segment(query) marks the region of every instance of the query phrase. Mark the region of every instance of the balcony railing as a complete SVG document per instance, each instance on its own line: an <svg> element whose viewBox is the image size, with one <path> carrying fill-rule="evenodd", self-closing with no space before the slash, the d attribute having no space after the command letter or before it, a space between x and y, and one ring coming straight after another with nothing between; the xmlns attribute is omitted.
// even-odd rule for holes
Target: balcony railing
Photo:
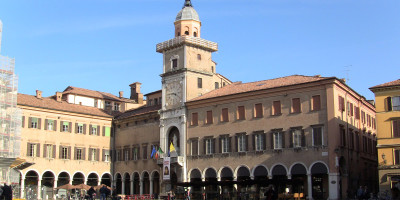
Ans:
<svg viewBox="0 0 400 200"><path fill-rule="evenodd" d="M202 48L204 48L213 52L218 50L218 44L214 42L209 41L201 38L189 36L179 36L167 41L157 44L156 49L156 51L161 53L162 52L169 49L174 48L181 45L186 44L188 44Z"/></svg>

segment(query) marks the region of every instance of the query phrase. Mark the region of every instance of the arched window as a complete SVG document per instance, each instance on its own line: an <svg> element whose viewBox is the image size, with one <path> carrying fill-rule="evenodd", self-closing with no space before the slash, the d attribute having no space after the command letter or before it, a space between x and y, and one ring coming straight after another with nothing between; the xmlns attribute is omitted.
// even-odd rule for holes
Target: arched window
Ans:
<svg viewBox="0 0 400 200"><path fill-rule="evenodd" d="M189 35L189 31L185 31L185 35Z"/></svg>
<svg viewBox="0 0 400 200"><path fill-rule="evenodd" d="M197 37L197 32L194 32L193 35L195 37Z"/></svg>
<svg viewBox="0 0 400 200"><path fill-rule="evenodd" d="M211 66L212 73L214 73L214 66Z"/></svg>
<svg viewBox="0 0 400 200"><path fill-rule="evenodd" d="M197 54L197 59L200 60L201 60L201 54Z"/></svg>

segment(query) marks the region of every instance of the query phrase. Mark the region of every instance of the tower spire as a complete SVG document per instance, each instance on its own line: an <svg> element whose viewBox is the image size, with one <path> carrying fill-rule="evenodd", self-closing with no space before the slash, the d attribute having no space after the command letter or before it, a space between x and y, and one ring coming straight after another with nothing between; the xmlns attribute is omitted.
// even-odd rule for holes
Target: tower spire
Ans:
<svg viewBox="0 0 400 200"><path fill-rule="evenodd" d="M183 8L186 7L193 7L191 1L192 0L185 0L185 2Z"/></svg>

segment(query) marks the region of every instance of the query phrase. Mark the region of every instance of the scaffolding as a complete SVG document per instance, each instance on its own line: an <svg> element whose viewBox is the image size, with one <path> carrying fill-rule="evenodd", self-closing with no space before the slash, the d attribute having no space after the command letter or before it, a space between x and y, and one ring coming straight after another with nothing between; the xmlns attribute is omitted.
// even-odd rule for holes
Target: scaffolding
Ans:
<svg viewBox="0 0 400 200"><path fill-rule="evenodd" d="M19 183L20 175L18 171L10 168L10 166L20 154L21 128L21 110L17 106L18 77L14 74L15 59L0 55L0 183L8 183L14 185L18 185ZM2 25L0 20L0 43L1 41L1 37Z"/></svg>

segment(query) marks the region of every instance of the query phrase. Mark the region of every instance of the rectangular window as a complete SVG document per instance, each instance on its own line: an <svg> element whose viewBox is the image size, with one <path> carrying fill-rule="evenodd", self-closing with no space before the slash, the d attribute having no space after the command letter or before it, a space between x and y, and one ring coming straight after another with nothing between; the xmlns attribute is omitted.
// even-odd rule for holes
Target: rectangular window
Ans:
<svg viewBox="0 0 400 200"><path fill-rule="evenodd" d="M222 137L221 138L221 153L226 153L230 152L230 140L229 136L224 136Z"/></svg>
<svg viewBox="0 0 400 200"><path fill-rule="evenodd" d="M359 120L360 118L360 108L356 106L354 108L355 115L355 119Z"/></svg>
<svg viewBox="0 0 400 200"><path fill-rule="evenodd" d="M354 112L353 103L350 103L350 109L349 107L350 115L350 116L354 116Z"/></svg>
<svg viewBox="0 0 400 200"><path fill-rule="evenodd" d="M103 161L106 162L110 162L110 150L107 150L103 149L103 155L104 153Z"/></svg>
<svg viewBox="0 0 400 200"><path fill-rule="evenodd" d="M91 127L90 134L93 135L98 135L98 126L96 125L91 125Z"/></svg>
<svg viewBox="0 0 400 200"><path fill-rule="evenodd" d="M83 134L84 130L83 129L83 124L79 123L77 124L77 128L76 132L80 134Z"/></svg>
<svg viewBox="0 0 400 200"><path fill-rule="evenodd" d="M61 154L61 159L69 159L68 147L62 147L61 150L62 151Z"/></svg>
<svg viewBox="0 0 400 200"><path fill-rule="evenodd" d="M243 106L238 106L237 115L238 113L238 120L244 120L245 118L245 107Z"/></svg>
<svg viewBox="0 0 400 200"><path fill-rule="evenodd" d="M395 97L391 97L391 103L392 109L390 110L396 111L400 111L400 96L393 96Z"/></svg>
<svg viewBox="0 0 400 200"><path fill-rule="evenodd" d="M302 130L300 129L293 129L292 132L292 140L293 146L294 148L298 148L302 146Z"/></svg>
<svg viewBox="0 0 400 200"><path fill-rule="evenodd" d="M96 161L97 159L96 160L97 153L97 149L91 148L89 154L90 152L90 159L88 160L92 161Z"/></svg>
<svg viewBox="0 0 400 200"><path fill-rule="evenodd" d="M105 108L110 108L111 110L111 102L109 101L105 101Z"/></svg>
<svg viewBox="0 0 400 200"><path fill-rule="evenodd" d="M129 160L129 155L130 149L126 148L125 150L124 148L124 160L127 161Z"/></svg>
<svg viewBox="0 0 400 200"><path fill-rule="evenodd" d="M62 125L62 132L69 132L69 122L63 122Z"/></svg>
<svg viewBox="0 0 400 200"><path fill-rule="evenodd" d="M197 139L193 139L192 141L191 139L191 155L194 156L198 155L198 141Z"/></svg>
<svg viewBox="0 0 400 200"><path fill-rule="evenodd" d="M53 155L54 151L53 146L52 144L46 144L45 147L45 158L49 159L54 158Z"/></svg>
<svg viewBox="0 0 400 200"><path fill-rule="evenodd" d="M338 96L339 102L339 109L341 112L345 111L344 98L342 96Z"/></svg>
<svg viewBox="0 0 400 200"><path fill-rule="evenodd" d="M134 147L133 150L133 154L132 159L134 160L138 160L138 147Z"/></svg>
<svg viewBox="0 0 400 200"><path fill-rule="evenodd" d="M265 147L264 140L265 140L264 137L265 137L264 133L259 133L254 135L255 145L255 149L256 151L260 151L264 150L264 145Z"/></svg>
<svg viewBox="0 0 400 200"><path fill-rule="evenodd" d="M120 104L118 103L114 103L114 107L113 110L115 111L119 111L120 109Z"/></svg>
<svg viewBox="0 0 400 200"><path fill-rule="evenodd" d="M202 78L198 78L198 88L202 88Z"/></svg>
<svg viewBox="0 0 400 200"><path fill-rule="evenodd" d="M280 115L281 113L281 102L279 101L273 101L273 104L272 115Z"/></svg>
<svg viewBox="0 0 400 200"><path fill-rule="evenodd" d="M365 153L368 152L368 146L367 137L365 136L363 136L363 150Z"/></svg>
<svg viewBox="0 0 400 200"><path fill-rule="evenodd" d="M395 149L394 152L394 165L399 165L400 163L400 150L399 149Z"/></svg>
<svg viewBox="0 0 400 200"><path fill-rule="evenodd" d="M46 127L47 125L47 130L55 130L54 125L54 120L52 120L48 119L47 122Z"/></svg>
<svg viewBox="0 0 400 200"><path fill-rule="evenodd" d="M213 118L212 111L207 111L206 114L207 115L206 118L207 116L206 120L206 124L212 124L213 122Z"/></svg>
<svg viewBox="0 0 400 200"><path fill-rule="evenodd" d="M273 135L273 139L274 149L282 149L283 147L283 132L274 132Z"/></svg>
<svg viewBox="0 0 400 200"><path fill-rule="evenodd" d="M315 111L320 110L321 108L321 104L320 95L314 95L316 96L312 96L312 110Z"/></svg>
<svg viewBox="0 0 400 200"><path fill-rule="evenodd" d="M32 144L32 143L27 146L29 146L28 155L30 157L36 157L38 156L37 152L38 146L37 144Z"/></svg>
<svg viewBox="0 0 400 200"><path fill-rule="evenodd" d="M364 125L366 121L365 118L365 112L363 111L361 111L361 120Z"/></svg>
<svg viewBox="0 0 400 200"><path fill-rule="evenodd" d="M394 138L399 138L400 136L400 119L396 119L398 120L392 120L392 134Z"/></svg>
<svg viewBox="0 0 400 200"><path fill-rule="evenodd" d="M34 117L31 117L31 121L30 128L34 128L37 129L38 127L38 120L39 122L38 118Z"/></svg>
<svg viewBox="0 0 400 200"><path fill-rule="evenodd" d="M261 103L257 103L259 104L255 104L255 109L254 107L255 111L254 109L255 113L255 118L262 118L263 116L263 107Z"/></svg>
<svg viewBox="0 0 400 200"><path fill-rule="evenodd" d="M81 148L77 148L76 151L76 159L78 160L82 160L83 150Z"/></svg>
<svg viewBox="0 0 400 200"><path fill-rule="evenodd" d="M340 130L341 144L342 146L346 146L346 132L344 128L345 127L340 126Z"/></svg>
<svg viewBox="0 0 400 200"><path fill-rule="evenodd" d="M224 122L228 122L229 121L228 108L224 108L223 107L222 112L221 119L222 117L221 121Z"/></svg>
<svg viewBox="0 0 400 200"><path fill-rule="evenodd" d="M244 152L248 149L246 149L247 144L246 141L247 143L246 138L247 138L245 134L241 134L237 136L238 144L238 152Z"/></svg>
<svg viewBox="0 0 400 200"><path fill-rule="evenodd" d="M205 149L206 147L205 151L206 149L205 153L208 155L213 154L214 152L214 139L212 138L206 138L205 141Z"/></svg>
<svg viewBox="0 0 400 200"><path fill-rule="evenodd" d="M215 89L219 89L219 82L215 82Z"/></svg>
<svg viewBox="0 0 400 200"><path fill-rule="evenodd" d="M147 146L144 146L142 147L143 151L143 159L147 159Z"/></svg>
<svg viewBox="0 0 400 200"><path fill-rule="evenodd" d="M193 126L197 126L198 124L198 113L192 113L192 117L191 124Z"/></svg>
<svg viewBox="0 0 400 200"><path fill-rule="evenodd" d="M293 98L292 101L292 113L300 113L301 111L300 98Z"/></svg>
<svg viewBox="0 0 400 200"><path fill-rule="evenodd" d="M318 127L314 127L312 128L313 134L313 146L322 146L323 144L323 127L319 126Z"/></svg>
<svg viewBox="0 0 400 200"><path fill-rule="evenodd" d="M96 98L94 101L94 107L96 107L97 109L98 105L98 100Z"/></svg>
<svg viewBox="0 0 400 200"><path fill-rule="evenodd" d="M175 69L178 67L178 59L172 59L172 68Z"/></svg>

